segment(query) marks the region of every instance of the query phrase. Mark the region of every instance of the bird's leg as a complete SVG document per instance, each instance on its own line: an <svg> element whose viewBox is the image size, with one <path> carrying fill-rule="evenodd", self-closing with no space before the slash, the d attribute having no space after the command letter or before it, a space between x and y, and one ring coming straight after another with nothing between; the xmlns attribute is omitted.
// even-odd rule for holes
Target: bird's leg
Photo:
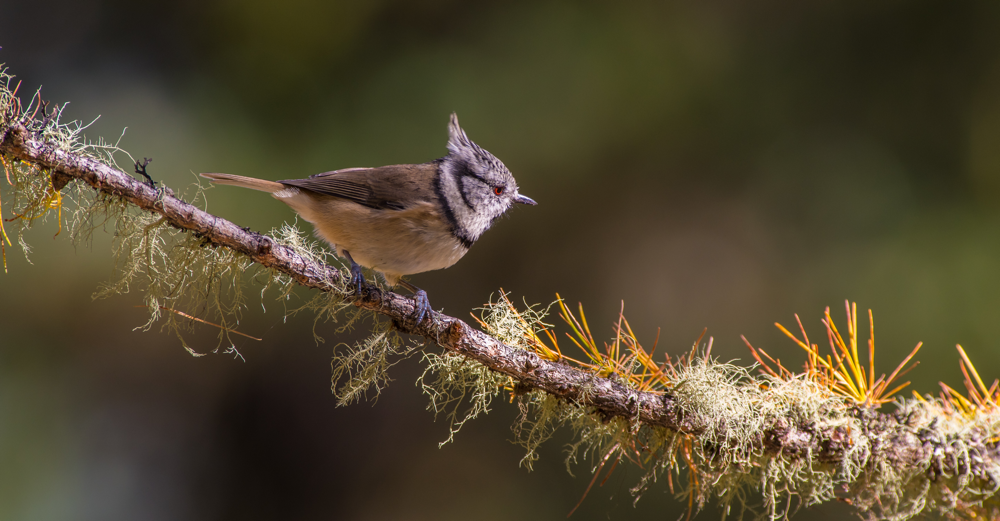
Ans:
<svg viewBox="0 0 1000 521"><path fill-rule="evenodd" d="M354 286L356 290L356 295L362 295L363 287L367 283L363 275L362 268L359 264L356 263L347 250L342 250L343 255L346 257L350 264L350 273L351 271L350 285Z"/></svg>
<svg viewBox="0 0 1000 521"><path fill-rule="evenodd" d="M413 293L415 304L415 308L412 316L415 318L415 323L419 325L431 309L427 295L425 291L405 281L401 280L397 283Z"/></svg>

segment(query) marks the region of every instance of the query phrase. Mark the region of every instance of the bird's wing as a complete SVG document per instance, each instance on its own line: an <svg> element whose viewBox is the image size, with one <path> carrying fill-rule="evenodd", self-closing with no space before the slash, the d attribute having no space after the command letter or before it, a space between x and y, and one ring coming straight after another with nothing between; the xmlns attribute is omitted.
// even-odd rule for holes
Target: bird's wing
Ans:
<svg viewBox="0 0 1000 521"><path fill-rule="evenodd" d="M300 188L321 194L344 198L365 206L377 209L391 209L402 210L421 202L436 200L435 183L438 167L436 162L415 165L393 165L375 168L351 168L317 174L305 179L287 180L278 181L283 184Z"/></svg>

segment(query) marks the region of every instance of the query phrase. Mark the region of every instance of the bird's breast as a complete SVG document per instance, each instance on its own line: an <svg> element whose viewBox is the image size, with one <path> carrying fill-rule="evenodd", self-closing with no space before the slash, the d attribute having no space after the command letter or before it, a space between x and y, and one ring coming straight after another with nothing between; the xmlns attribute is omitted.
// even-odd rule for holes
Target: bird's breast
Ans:
<svg viewBox="0 0 1000 521"><path fill-rule="evenodd" d="M420 202L402 210L369 208L346 200L330 197L316 198L307 211L297 210L302 217L314 224L318 235L337 247L338 251L347 250L358 264L384 273L389 278L446 268L457 262L469 249L454 236L451 227L436 204L429 202Z"/></svg>

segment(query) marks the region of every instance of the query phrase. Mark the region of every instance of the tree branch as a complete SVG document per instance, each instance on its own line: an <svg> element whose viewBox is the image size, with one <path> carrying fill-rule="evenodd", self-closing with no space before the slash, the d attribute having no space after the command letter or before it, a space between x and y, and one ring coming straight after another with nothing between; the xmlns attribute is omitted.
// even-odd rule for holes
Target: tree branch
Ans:
<svg viewBox="0 0 1000 521"><path fill-rule="evenodd" d="M418 325L409 320L414 308L414 301L410 298L369 285L361 297L346 292L338 295L360 307L374 311L393 320L399 332L420 336L449 350L473 359L526 385L572 401L589 404L608 417L638 417L642 422L678 429L683 428L660 395L633 391L620 384L565 365L544 360L534 353L509 346L456 318L434 311ZM230 248L247 256L260 265L289 275L302 286L323 291L338 292L337 283L342 275L338 269L308 260L268 236L244 229L225 219L208 213L174 196L169 187L158 191L122 171L94 159L65 152L54 144L36 140L23 124L11 126L0 145L0 154L33 164L44 170L49 170L54 178L79 179L101 192L121 198L145 210L161 215L174 227L191 232L215 245ZM590 399L583 402L584 391Z"/></svg>
<svg viewBox="0 0 1000 521"><path fill-rule="evenodd" d="M632 424L664 429L695 437L710 430L717 439L730 425L705 425L702 417L685 408L672 388L663 393L638 391L620 382L558 362L549 361L528 350L512 347L456 318L435 312L418 325L409 320L415 304L410 298L369 286L364 295L337 294L355 305L390 318L400 332L418 336L479 363L518 382L518 393L537 390L589 409L607 421L618 417ZM786 460L812 460L820 464L867 469L888 464L898 469L921 468L931 482L947 483L945 478L958 476L979 483L983 489L999 486L997 441L993 433L978 427L952 437L941 435L935 421L925 420L904 408L891 415L856 406L847 414L859 422L864 432L853 432L849 424L833 422L821 424L781 416L755 433L751 443L754 453ZM270 237L244 229L227 220L208 213L174 196L170 188L155 189L131 176L93 158L68 152L56 143L41 140L22 122L13 122L0 130L0 153L6 161L21 160L48 172L57 190L76 178L102 193L118 197L142 209L162 216L171 226L191 232L209 243L242 253L260 265L284 273L303 286L326 292L340 292L341 272L336 268L309 260ZM851 485L845 497L858 503L865 490ZM867 444L865 451L856 448L862 436Z"/></svg>

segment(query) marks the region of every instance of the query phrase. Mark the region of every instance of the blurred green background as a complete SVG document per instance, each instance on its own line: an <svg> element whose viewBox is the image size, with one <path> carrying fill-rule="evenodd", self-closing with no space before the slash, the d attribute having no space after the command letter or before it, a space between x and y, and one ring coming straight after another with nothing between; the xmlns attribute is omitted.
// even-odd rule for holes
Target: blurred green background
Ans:
<svg viewBox="0 0 1000 521"><path fill-rule="evenodd" d="M21 81L24 100L41 84L44 99L70 103L64 117L96 121L86 137L116 139L136 157L152 157L151 175L180 191L207 170L284 180L338 168L427 161L445 155L447 114L456 110L470 137L503 160L538 206L513 210L452 269L412 277L439 309L463 317L502 287L517 301L550 303L556 293L585 304L592 326L607 337L622 300L634 330L649 343L662 327L660 349L680 354L707 327L721 359L750 360L739 334L798 368L802 355L771 324L791 324L797 312L817 340L824 306L842 323L844 298L875 311L880 372L888 372L921 339L921 365L908 376L920 392L936 392L938 380L960 386L956 342L967 348L985 379L1000 375L1000 89L1000 3L992 1L637 2L464 2L452 0L357 2L186 0L153 3L124 0L1 0L0 58ZM492 414L467 426L454 444L438 449L448 427L434 420L414 382L421 369L415 358L392 369L395 381L377 402L337 408L329 390L331 349L360 335L337 335L335 323L317 326L327 343L314 344L310 315L284 319L279 304L252 300L240 329L264 341L237 341L245 361L222 355L194 359L167 333L132 331L145 320L138 293L94 302L90 295L112 272L109 234L75 247L50 224L31 231L32 263L8 247L9 273L0 276L0 520L401 519L562 519L576 503L590 479L588 466L563 467L565 435L549 443L533 473L517 467L522 452L510 443L517 406L496 402ZM658 483L633 507L629 490L640 471L620 466L602 488L595 488L572 519L679 518L686 507ZM208 191L209 211L263 231L294 217L290 209L262 194L222 187ZM824 505L806 515L838 520L850 512L843 505ZM192 340L201 350L215 347L215 332L206 328Z"/></svg>

